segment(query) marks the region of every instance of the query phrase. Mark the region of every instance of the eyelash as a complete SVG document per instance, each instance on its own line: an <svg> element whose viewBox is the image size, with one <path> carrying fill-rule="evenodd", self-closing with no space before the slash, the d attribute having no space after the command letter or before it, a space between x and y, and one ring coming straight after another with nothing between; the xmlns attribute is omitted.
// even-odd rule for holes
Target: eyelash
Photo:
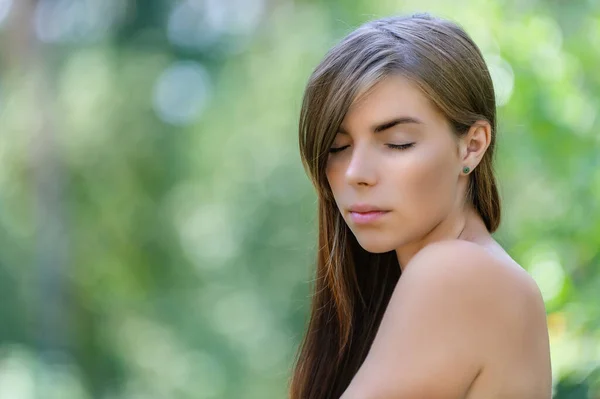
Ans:
<svg viewBox="0 0 600 399"><path fill-rule="evenodd" d="M407 144L398 145L392 144L386 144L389 148L394 149L401 150L405 150L413 146L416 143L411 143ZM329 153L333 153L332 154L340 152L349 146L342 146L344 147L336 148L330 148Z"/></svg>

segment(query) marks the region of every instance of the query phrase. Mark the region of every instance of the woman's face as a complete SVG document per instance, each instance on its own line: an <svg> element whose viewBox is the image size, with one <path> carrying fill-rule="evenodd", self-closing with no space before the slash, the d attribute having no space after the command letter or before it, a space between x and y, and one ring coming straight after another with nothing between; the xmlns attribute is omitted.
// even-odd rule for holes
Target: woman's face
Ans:
<svg viewBox="0 0 600 399"><path fill-rule="evenodd" d="M346 222L362 247L369 252L380 253L398 249L408 244L420 242L461 204L463 193L460 189L462 164L460 160L458 141L446 119L430 102L415 84L406 78L397 74L384 79L349 109L331 148L342 150L328 155L326 174L337 205ZM352 213L349 209L360 204L376 207L388 211L371 220ZM391 144L404 148L390 148ZM466 181L463 175L462 187Z"/></svg>

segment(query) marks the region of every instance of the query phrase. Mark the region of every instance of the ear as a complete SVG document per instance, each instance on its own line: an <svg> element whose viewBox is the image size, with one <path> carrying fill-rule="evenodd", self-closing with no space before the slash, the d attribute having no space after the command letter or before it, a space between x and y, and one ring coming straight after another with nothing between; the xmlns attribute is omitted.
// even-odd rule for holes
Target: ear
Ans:
<svg viewBox="0 0 600 399"><path fill-rule="evenodd" d="M466 134L460 137L459 148L460 153L461 169L467 166L472 170L474 170L481 160L491 141L491 127L488 121L481 120L474 123Z"/></svg>

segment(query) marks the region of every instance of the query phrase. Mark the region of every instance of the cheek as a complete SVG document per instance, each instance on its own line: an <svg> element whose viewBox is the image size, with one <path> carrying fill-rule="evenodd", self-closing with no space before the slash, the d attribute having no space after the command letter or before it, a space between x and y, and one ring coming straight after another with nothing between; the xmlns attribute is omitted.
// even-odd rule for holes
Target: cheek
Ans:
<svg viewBox="0 0 600 399"><path fill-rule="evenodd" d="M455 169L454 162L450 156L434 148L433 148L416 155L414 161L410 166L410 170L404 176L402 185L408 198L412 205L420 209L437 207L441 206L448 201L452 201L455 188L456 188Z"/></svg>
<svg viewBox="0 0 600 399"><path fill-rule="evenodd" d="M330 157L327 162L325 168L325 173L327 178L332 186L335 184L338 185L343 183L346 168L348 162L346 158L346 154L342 154L335 157Z"/></svg>
<svg viewBox="0 0 600 399"><path fill-rule="evenodd" d="M325 172L326 178L332 190L335 188L336 182L336 176L334 168L330 167L332 166L327 166Z"/></svg>
<svg viewBox="0 0 600 399"><path fill-rule="evenodd" d="M328 163L325 172L328 183L334 195L336 195L342 183L342 172L340 167L334 164Z"/></svg>

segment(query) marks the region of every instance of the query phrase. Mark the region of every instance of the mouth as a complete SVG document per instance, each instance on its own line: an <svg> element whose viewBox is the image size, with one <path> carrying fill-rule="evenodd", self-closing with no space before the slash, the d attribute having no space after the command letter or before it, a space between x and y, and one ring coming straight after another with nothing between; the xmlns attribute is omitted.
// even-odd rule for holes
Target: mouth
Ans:
<svg viewBox="0 0 600 399"><path fill-rule="evenodd" d="M386 210L376 206L364 203L359 203L353 205L349 207L349 211L351 212L360 213L365 213L381 211L388 211Z"/></svg>
<svg viewBox="0 0 600 399"><path fill-rule="evenodd" d="M364 212L360 212L350 211L350 216L352 220L355 224L368 224L377 221L387 214L390 211L374 210L372 211Z"/></svg>

